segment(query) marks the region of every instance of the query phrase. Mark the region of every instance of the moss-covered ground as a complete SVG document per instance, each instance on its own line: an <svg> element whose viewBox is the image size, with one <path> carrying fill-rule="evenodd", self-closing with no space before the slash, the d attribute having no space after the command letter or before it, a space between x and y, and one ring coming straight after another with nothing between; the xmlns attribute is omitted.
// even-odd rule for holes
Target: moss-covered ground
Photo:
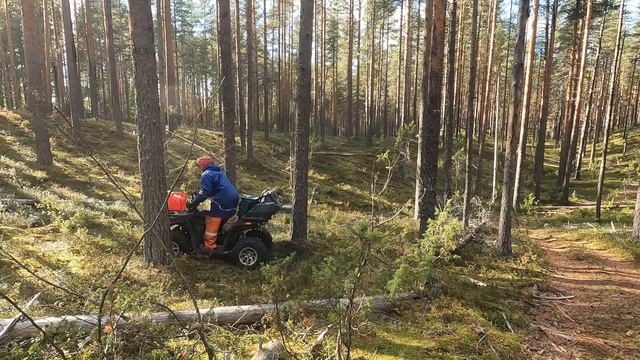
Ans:
<svg viewBox="0 0 640 360"><path fill-rule="evenodd" d="M301 247L289 241L290 217L281 213L268 224L275 241L276 266L283 258L289 260L282 283L274 285L268 271L241 271L222 256L212 259L177 258L175 267L150 267L142 262L142 249L138 249L106 309L131 313L192 308L191 298L175 270L176 266L186 275L200 307L270 302L276 295L282 300L312 299L340 293L341 282L352 277L352 268L346 265L357 255L358 224L371 222L371 183L377 156L394 147L393 140L378 141L373 147L362 142L329 138L314 141L310 182L309 242ZM91 159L62 135L66 125L58 118L51 120L54 167L37 168L32 147L34 139L27 119L19 114L0 110L0 246L43 277L97 300L142 232L140 222L117 190ZM526 227L590 222L588 210L574 212L520 217L514 243L514 257L497 260L491 246L497 234L490 230L484 236L484 243L469 245L460 257L435 271L428 299L400 303L393 313L368 314L359 321L354 340L354 355L364 359L410 359L519 358L528 324L527 302L532 284L545 281L545 258L540 248L527 235ZM108 353L115 358L178 358L204 354L193 333L172 325L146 325L144 330L127 329L125 337L109 336ZM84 137L96 155L129 194L139 201L138 165L134 127L127 123L124 138L116 139L112 122L88 119L83 126ZM256 134L254 162L240 158L237 186L241 193L256 194L267 188L278 188L286 202L290 201L289 170L289 138L278 134L267 140ZM29 310L33 316L96 313L92 302L80 301L40 282L7 258L0 256L0 290L22 304L38 292L43 292L38 305ZM411 219L411 205L396 219L378 229L383 238L375 243L365 279L367 296L385 293L397 258L402 257L405 244L416 237L415 223ZM209 327L209 340L217 349L245 359L256 350L259 340L279 337L277 320L270 316L253 327ZM611 248L637 261L639 256L626 234L631 212L608 207L602 225L579 230L591 234L594 243ZM617 156L622 145L618 136L613 141L607 193L607 203L631 203L635 195L635 178L629 174L635 155ZM291 315L286 322L290 349L303 358L317 333L335 321L336 313L299 313ZM394 173L387 190L375 199L375 222L387 219L413 197L414 173L408 165L403 176ZM165 155L170 183L189 152L189 128L167 140ZM13 358L55 356L40 338L0 349L0 354ZM99 358L94 342L79 334L68 338L62 335L55 337L72 357ZM595 172L587 170L582 180L574 182L573 203L591 203L594 198ZM221 134L201 129L197 137L193 158L205 151L220 154ZM186 176L178 182L178 190L197 191L197 171L190 165ZM463 189L463 151L457 151L454 169L456 190ZM553 164L545 176L545 199L552 198ZM328 354L335 348L336 334L331 327L324 345ZM11 318L16 312L6 302L0 302L0 318ZM377 162L379 189L387 173L382 164ZM615 235L599 229L612 222L619 228ZM630 149L639 144L640 133L632 132ZM17 203L9 199L36 199L35 205ZM532 175L524 171L525 195ZM488 181L492 155L485 159ZM556 151L551 143L548 152L552 160ZM489 194L491 189L482 186L480 194ZM337 264L327 267L327 259L333 259Z"/></svg>

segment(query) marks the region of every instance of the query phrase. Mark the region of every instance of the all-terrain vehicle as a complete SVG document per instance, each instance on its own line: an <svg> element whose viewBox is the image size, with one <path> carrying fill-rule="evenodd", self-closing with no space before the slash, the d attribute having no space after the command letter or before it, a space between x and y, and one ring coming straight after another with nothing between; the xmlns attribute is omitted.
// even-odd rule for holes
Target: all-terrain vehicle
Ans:
<svg viewBox="0 0 640 360"><path fill-rule="evenodd" d="M253 269L263 262L270 260L272 247L272 236L265 228L266 224L283 206L275 190L266 190L259 196L242 195L239 206L238 221L230 226L225 226L224 221L221 226L217 240L216 254L231 254L232 260L238 265L245 268ZM177 192L170 194L169 211L173 255L186 254L192 254L202 245L205 228L205 213L197 210L186 209L186 194Z"/></svg>

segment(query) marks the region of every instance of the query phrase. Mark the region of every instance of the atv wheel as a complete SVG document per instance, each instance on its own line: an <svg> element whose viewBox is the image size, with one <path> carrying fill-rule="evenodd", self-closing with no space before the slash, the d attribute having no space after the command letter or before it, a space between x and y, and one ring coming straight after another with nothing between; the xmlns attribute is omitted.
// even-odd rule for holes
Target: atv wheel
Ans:
<svg viewBox="0 0 640 360"><path fill-rule="evenodd" d="M188 238L186 234L179 230L171 230L171 247L172 255L177 256L184 253L190 253L192 250L191 245Z"/></svg>
<svg viewBox="0 0 640 360"><path fill-rule="evenodd" d="M259 239L250 237L239 240L234 246L232 250L232 255L235 263L240 266L249 269L254 269L261 263L269 260L270 255L263 242Z"/></svg>

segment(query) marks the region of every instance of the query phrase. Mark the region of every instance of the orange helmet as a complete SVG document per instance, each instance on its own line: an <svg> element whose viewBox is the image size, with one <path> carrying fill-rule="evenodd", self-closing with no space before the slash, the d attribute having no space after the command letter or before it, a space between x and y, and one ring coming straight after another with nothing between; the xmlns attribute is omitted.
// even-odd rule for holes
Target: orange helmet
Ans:
<svg viewBox="0 0 640 360"><path fill-rule="evenodd" d="M201 171L204 171L207 166L212 163L214 163L214 159L211 157L207 155L203 155L196 160L196 162L199 167Z"/></svg>

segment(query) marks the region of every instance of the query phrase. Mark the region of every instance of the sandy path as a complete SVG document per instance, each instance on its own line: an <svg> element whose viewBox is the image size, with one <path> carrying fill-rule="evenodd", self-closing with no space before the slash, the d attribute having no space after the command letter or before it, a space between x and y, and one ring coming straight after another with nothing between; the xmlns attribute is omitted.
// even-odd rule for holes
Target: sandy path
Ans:
<svg viewBox="0 0 640 360"><path fill-rule="evenodd" d="M547 254L550 274L548 283L540 286L537 294L548 297L575 296L566 300L546 300L535 298L530 301L533 322L525 350L532 359L640 359L640 265L627 261L601 248L595 248L584 241L584 233L569 229L551 228L530 230L529 236L537 241Z"/></svg>

